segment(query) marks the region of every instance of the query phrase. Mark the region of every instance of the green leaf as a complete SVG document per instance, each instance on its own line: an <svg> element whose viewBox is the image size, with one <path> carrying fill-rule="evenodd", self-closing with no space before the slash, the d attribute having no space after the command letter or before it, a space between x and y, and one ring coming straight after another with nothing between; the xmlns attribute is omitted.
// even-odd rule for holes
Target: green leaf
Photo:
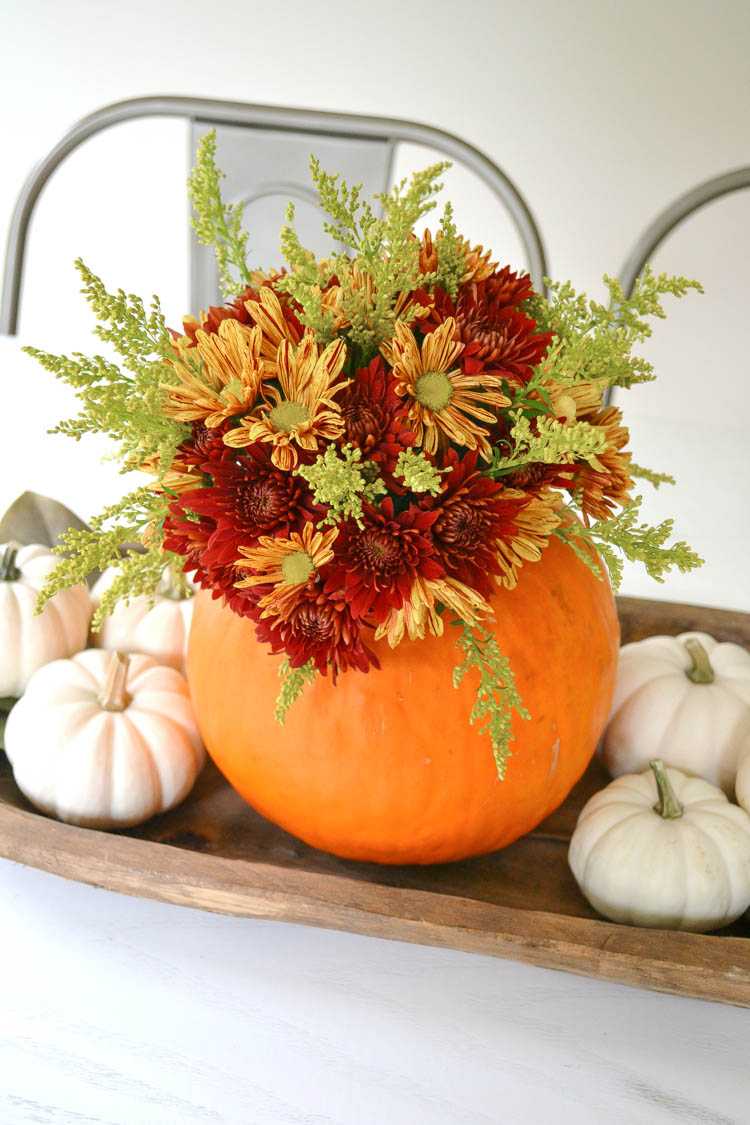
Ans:
<svg viewBox="0 0 750 1125"><path fill-rule="evenodd" d="M30 491L25 491L9 507L0 521L0 542L15 542L22 545L39 544L49 547L57 546L63 533L72 528L79 530L87 530L87 524L63 504L49 497Z"/></svg>

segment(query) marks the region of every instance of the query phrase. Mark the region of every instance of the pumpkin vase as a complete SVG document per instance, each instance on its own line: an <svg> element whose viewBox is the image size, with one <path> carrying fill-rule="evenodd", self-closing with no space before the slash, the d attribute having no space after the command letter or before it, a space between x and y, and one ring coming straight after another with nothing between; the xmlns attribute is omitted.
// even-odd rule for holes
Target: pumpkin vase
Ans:
<svg viewBox="0 0 750 1125"><path fill-rule="evenodd" d="M488 739L468 722L477 689L473 670L456 690L451 675L460 658L456 631L447 623L444 635L390 648L384 640L374 646L382 668L370 674L345 673L334 688L330 676L315 678L292 707L282 727L273 716L282 659L256 640L253 625L204 592L197 595L188 656L188 675L199 727L210 756L234 788L261 814L309 844L343 858L387 864L425 864L459 860L500 849L531 830L562 803L590 761L606 723L614 688L620 634L614 600L608 581L597 578L565 545L553 539L538 562L523 567L515 590L500 589L493 597L494 629L503 653L509 657L529 720L514 716L512 752L505 779L499 780Z"/></svg>

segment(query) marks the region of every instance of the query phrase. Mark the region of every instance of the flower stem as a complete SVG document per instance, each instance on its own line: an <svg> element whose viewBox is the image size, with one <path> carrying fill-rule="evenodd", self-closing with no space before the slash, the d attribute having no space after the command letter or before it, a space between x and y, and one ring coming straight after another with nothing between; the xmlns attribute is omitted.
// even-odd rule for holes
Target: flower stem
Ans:
<svg viewBox="0 0 750 1125"><path fill-rule="evenodd" d="M695 638L688 638L684 643L692 662L691 668L686 673L689 679L696 684L709 684L714 682L715 676L707 651L701 642Z"/></svg>
<svg viewBox="0 0 750 1125"><path fill-rule="evenodd" d="M16 560L18 552L18 546L12 543L5 546L2 556L0 558L0 581L15 582L21 577L21 571L16 565Z"/></svg>
<svg viewBox="0 0 750 1125"><path fill-rule="evenodd" d="M654 774L659 798L657 804L653 806L655 812L664 819L678 819L683 815L684 810L675 794L662 759L652 760L649 764Z"/></svg>
<svg viewBox="0 0 750 1125"><path fill-rule="evenodd" d="M130 656L125 653L114 651L111 655L103 688L98 697L98 702L103 711L120 712L126 709L132 698L126 690L129 670Z"/></svg>

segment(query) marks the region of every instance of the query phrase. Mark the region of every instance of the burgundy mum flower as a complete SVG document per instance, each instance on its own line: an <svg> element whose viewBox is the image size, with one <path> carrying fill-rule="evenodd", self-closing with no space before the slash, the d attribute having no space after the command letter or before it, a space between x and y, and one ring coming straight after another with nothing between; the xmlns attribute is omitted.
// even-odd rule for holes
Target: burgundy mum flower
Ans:
<svg viewBox="0 0 750 1125"><path fill-rule="evenodd" d="M487 598L493 591L493 576L513 579L518 555L530 559L537 556L538 543L557 522L550 507L532 495L508 488L477 471L478 453L470 452L461 459L451 449L444 462L452 471L444 476L445 490L436 498L427 498L421 503L436 516L431 529L436 552L447 574L472 587Z"/></svg>
<svg viewBox="0 0 750 1125"><path fill-rule="evenodd" d="M301 477L281 471L272 464L270 446L256 443L240 451L230 450L231 457L205 461L201 467L212 479L211 486L190 492L189 506L193 512L212 521L215 526L202 553L202 563L211 567L228 565L238 559L240 546L254 546L262 535L287 536L320 513L313 503L309 488Z"/></svg>
<svg viewBox="0 0 750 1125"><path fill-rule="evenodd" d="M483 287L484 299L490 300L494 308L499 309L503 307L516 307L535 294L529 274L513 272L510 267L506 266L480 282L475 283L477 288ZM466 292L470 291L472 285L461 287Z"/></svg>
<svg viewBox="0 0 750 1125"><path fill-rule="evenodd" d="M536 322L521 312L506 308L487 310L480 301L464 304L458 332L467 345L462 357L464 372L474 374L483 371L507 376L510 382L520 384L528 382L533 373L533 369L544 358L552 338L552 333L536 333Z"/></svg>
<svg viewBox="0 0 750 1125"><path fill-rule="evenodd" d="M178 448L175 459L175 464L180 467L201 468L205 462L210 461L215 463L235 455L235 451L226 446L223 441L223 435L231 428L232 422L225 422L218 426L210 429L200 422L193 422L191 438Z"/></svg>
<svg viewBox="0 0 750 1125"><path fill-rule="evenodd" d="M501 572L494 541L502 531L504 521L503 486L477 471L478 453L469 451L461 460L454 450L449 450L443 466L452 470L443 477L445 484L443 492L436 498L426 498L421 504L435 514L432 533L436 551L447 574L473 587L486 597L492 592L491 578Z"/></svg>
<svg viewBox="0 0 750 1125"><path fill-rule="evenodd" d="M413 505L396 515L392 498L387 497L379 508L366 505L361 529L352 520L343 525L335 545L335 555L325 586L327 592L335 593L340 589L355 619L367 619L377 624L385 620L391 610L400 608L409 597L414 578L418 576L429 579L442 577L445 572L435 555L430 529L437 515Z"/></svg>
<svg viewBox="0 0 750 1125"><path fill-rule="evenodd" d="M326 592L316 578L300 593L293 609L287 618L274 617L262 618L256 624L256 637L262 642L268 643L274 653L286 652L292 667L299 667L311 660L318 671L323 674L331 667L334 682L339 673L352 668L366 673L371 666L379 667L377 657L362 641L359 623L354 620L350 607L334 592ZM256 591L261 597L267 588L256 586Z"/></svg>
<svg viewBox="0 0 750 1125"><path fill-rule="evenodd" d="M206 561L207 548L211 537L216 531L216 522L208 517L193 517L192 501L200 489L184 494L171 505L164 526L164 549L184 557L183 570L203 589L211 590L215 599L223 596L232 610L240 616L255 617L258 598L256 590L236 589L235 584L241 576L235 569L234 565L215 565Z"/></svg>
<svg viewBox="0 0 750 1125"><path fill-rule="evenodd" d="M403 398L396 393L396 381L386 368L381 358L377 355L368 366L357 371L353 379L340 398L339 403L345 424L344 440L362 451L363 460L370 460L378 464L390 487L399 493L402 489L392 477L399 454L414 443L414 435L408 427L407 410Z"/></svg>
<svg viewBox="0 0 750 1125"><path fill-rule="evenodd" d="M417 324L422 331L430 331L450 317L455 317L458 337L465 346L460 361L465 374L489 373L505 375L512 383L526 383L531 376L532 370L543 358L552 338L552 334L536 332L536 322L518 308L519 303L533 295L530 279L525 275L518 275L506 268L485 279L468 282L460 287L455 302L439 287L430 295L423 294L420 302L430 307L429 315ZM419 291L414 298L421 299Z"/></svg>

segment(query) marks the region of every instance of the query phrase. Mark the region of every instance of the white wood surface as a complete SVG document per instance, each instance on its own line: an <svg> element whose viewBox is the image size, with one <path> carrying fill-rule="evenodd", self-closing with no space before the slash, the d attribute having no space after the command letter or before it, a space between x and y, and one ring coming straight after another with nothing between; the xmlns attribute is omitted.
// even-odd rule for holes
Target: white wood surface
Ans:
<svg viewBox="0 0 750 1125"><path fill-rule="evenodd" d="M0 946L4 982L0 1018L0 1123L69 1125L384 1125L602 1125L743 1125L749 1118L748 1030L750 1014L742 1009L648 993L487 958L281 924L227 918L111 894L4 862L0 864Z"/></svg>

